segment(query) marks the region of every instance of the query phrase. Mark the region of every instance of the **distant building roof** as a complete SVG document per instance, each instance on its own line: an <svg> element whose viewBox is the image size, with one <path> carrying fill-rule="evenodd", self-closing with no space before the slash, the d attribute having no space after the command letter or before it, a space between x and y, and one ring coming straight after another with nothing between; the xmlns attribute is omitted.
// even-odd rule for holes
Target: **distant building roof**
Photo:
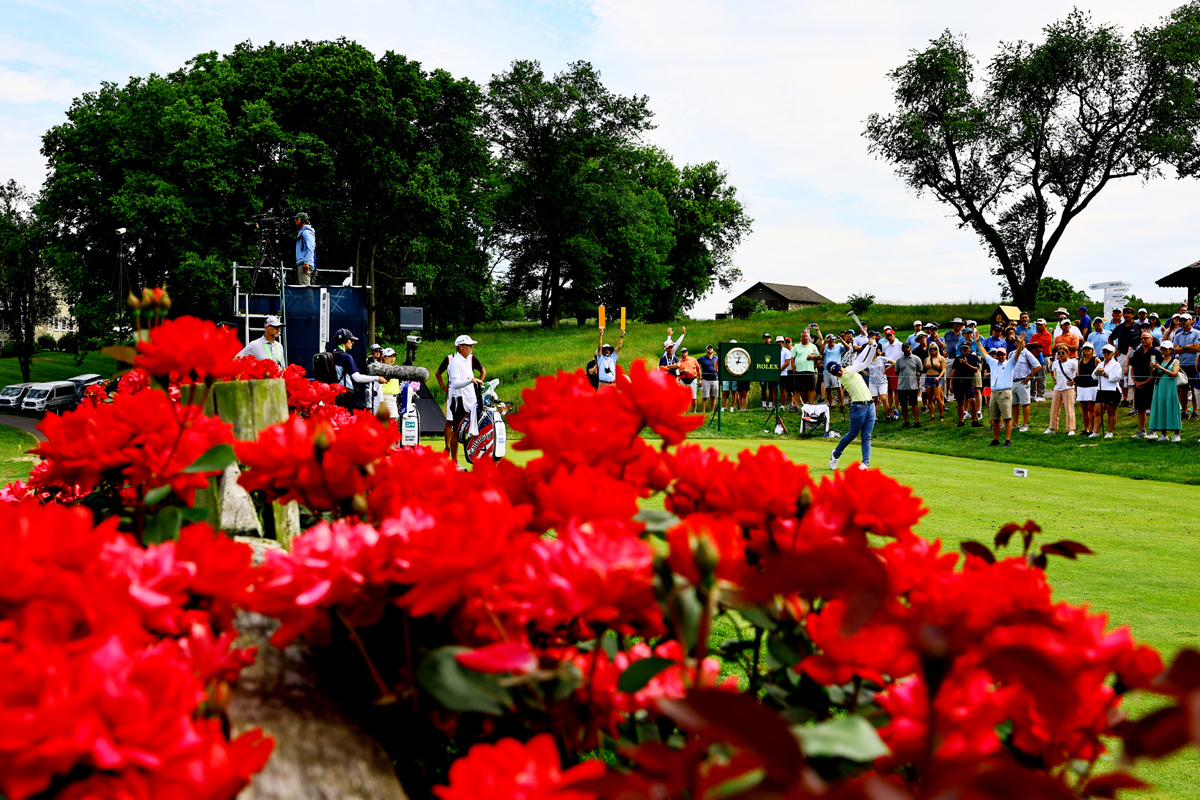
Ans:
<svg viewBox="0 0 1200 800"><path fill-rule="evenodd" d="M805 286L801 286L759 282L742 293L745 294L760 285L769 290L774 292L790 302L812 304L830 303L834 302Z"/></svg>
<svg viewBox="0 0 1200 800"><path fill-rule="evenodd" d="M1198 261L1157 280L1156 284L1160 287L1168 288L1177 287L1190 289L1200 285L1200 261Z"/></svg>

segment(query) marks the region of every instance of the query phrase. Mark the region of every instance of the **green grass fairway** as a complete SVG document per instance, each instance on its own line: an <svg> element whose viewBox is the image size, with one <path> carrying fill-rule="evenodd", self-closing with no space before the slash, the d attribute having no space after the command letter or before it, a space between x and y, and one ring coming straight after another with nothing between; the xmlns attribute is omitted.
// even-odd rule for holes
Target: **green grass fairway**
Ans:
<svg viewBox="0 0 1200 800"><path fill-rule="evenodd" d="M1200 484L1200 472L1187 466L1200 455L1200 422L1183 422L1183 441L1175 443L1131 439L1137 428L1136 417L1127 415L1128 409L1119 408L1114 439L1086 439L1080 434L1067 436L1064 428L1056 435L1043 435L1049 423L1049 402L1031 404L1029 431L1021 434L1014 427L1012 448L989 447L992 437L991 424L985 419L984 428L956 427L954 407L948 407L945 422L930 422L927 415L923 417L920 429L904 429L900 422L877 422L873 435L874 444L891 448L999 462L1019 467L1051 467L1143 480L1160 480L1175 483ZM777 436L767 410L752 407L746 413L722 413L720 434L715 419L691 435L695 439L730 437L781 443L798 440L799 420L798 414L782 413L782 417L790 433ZM843 432L849 429L848 419L839 407L833 407L830 427ZM1082 418L1077 405L1077 427L1082 431ZM752 392L752 402L758 407L756 387Z"/></svg>
<svg viewBox="0 0 1200 800"><path fill-rule="evenodd" d="M1053 558L1047 571L1057 599L1108 613L1111 625L1130 625L1137 640L1157 647L1167 661L1182 647L1200 647L1200 594L1195 590L1200 572L1200 548L1195 547L1200 528L1188 510L1186 495L1177 484L1043 468L1031 469L1029 478L1014 478L1011 465L876 447L871 463L914 489L930 510L916 529L923 537L942 540L944 550L955 551L963 540L972 539L989 544L1001 524L1033 518L1044 528L1041 543L1067 538L1084 542L1097 553L1074 562ZM1200 784L1200 754L1189 748L1161 763L1145 764L1137 773L1155 785L1155 791L1128 795L1154 800L1191 800ZM774 443L796 462L808 464L814 479L830 474L827 465L833 442L788 440ZM719 440L705 442L731 455L761 446L761 440ZM1125 705L1137 717L1156 706L1155 698L1133 696ZM859 459L857 443L842 456L843 468ZM511 450L512 460L523 464L531 455ZM729 637L730 632L718 633L715 641ZM661 498L651 502L661 508Z"/></svg>

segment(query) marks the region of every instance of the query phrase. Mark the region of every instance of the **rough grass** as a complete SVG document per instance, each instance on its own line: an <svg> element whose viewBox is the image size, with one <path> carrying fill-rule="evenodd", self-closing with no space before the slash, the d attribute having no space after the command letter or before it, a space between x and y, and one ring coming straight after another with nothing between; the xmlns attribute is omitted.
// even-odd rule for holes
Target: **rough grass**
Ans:
<svg viewBox="0 0 1200 800"><path fill-rule="evenodd" d="M49 351L42 351L35 354L31 368L31 381L38 382L65 380L80 374L95 373L108 377L115 373L117 368L116 362L111 358L95 353L87 353L82 364L77 365L73 354ZM14 357L0 358L0 387L23 382L18 359Z"/></svg>
<svg viewBox="0 0 1200 800"><path fill-rule="evenodd" d="M26 451L37 445L37 440L29 433L11 427L0 425L0 486L15 480L23 480L27 478L33 465L34 456L26 455Z"/></svg>
<svg viewBox="0 0 1200 800"><path fill-rule="evenodd" d="M1155 480L1134 482L1126 478L1050 468L1033 469L1028 478L1014 478L1010 466L972 459L880 448L871 463L912 487L930 510L916 530L926 538L942 540L943 550L954 551L967 538L989 543L996 530L1007 522L1034 518L1044 529L1042 542L1065 538L1080 540L1097 552L1074 563L1055 558L1048 569L1056 600L1088 605L1093 611L1108 613L1112 625L1130 625L1136 640L1156 646L1168 661L1180 648L1200 646L1200 596L1192 588L1200 569L1200 551L1194 545L1199 526L1179 485ZM1192 798L1200 781L1200 757L1190 748L1163 762L1143 764L1136 773L1157 788L1137 795L1148 800L1183 800ZM808 464L815 479L828 474L829 442L790 440L775 443L795 461ZM762 445L760 440L718 440L707 443L732 455ZM1155 697L1133 695L1125 705L1133 717L1141 716L1159 704ZM713 631L712 646L737 635L733 622L723 619ZM857 448L844 454L843 466L857 460ZM531 456L514 450L513 459L521 463ZM661 508L661 499L655 496L647 503Z"/></svg>

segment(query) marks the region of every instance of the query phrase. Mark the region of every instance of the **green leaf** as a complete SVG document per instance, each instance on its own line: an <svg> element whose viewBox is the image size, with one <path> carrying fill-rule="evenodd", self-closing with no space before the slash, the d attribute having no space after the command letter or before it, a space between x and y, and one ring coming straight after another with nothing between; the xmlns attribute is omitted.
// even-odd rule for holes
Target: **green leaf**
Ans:
<svg viewBox="0 0 1200 800"><path fill-rule="evenodd" d="M202 522L208 518L210 511L207 507L201 506L191 507L193 508L182 507L181 511L184 521L190 523Z"/></svg>
<svg viewBox="0 0 1200 800"><path fill-rule="evenodd" d="M116 345L105 347L100 351L102 355L106 355L120 362L132 365L137 354L135 348L131 346Z"/></svg>
<svg viewBox="0 0 1200 800"><path fill-rule="evenodd" d="M234 448L229 444L218 444L211 448L190 465L181 471L185 473L193 473L216 472L222 471L235 461Z"/></svg>
<svg viewBox="0 0 1200 800"><path fill-rule="evenodd" d="M781 636L777 633L772 633L767 639L768 651L782 664L788 667L792 667L799 663L803 658L799 652L789 644L783 640Z"/></svg>
<svg viewBox="0 0 1200 800"><path fill-rule="evenodd" d="M470 648L448 646L434 650L421 662L416 674L417 682L447 709L462 712L473 711L495 715L500 715L513 707L511 692L494 681L494 677L462 668L455 659L456 655Z"/></svg>
<svg viewBox="0 0 1200 800"><path fill-rule="evenodd" d="M674 660L658 657L650 657L633 662L621 675L618 681L618 689L623 692L635 692L645 687L649 681L666 669L677 664Z"/></svg>
<svg viewBox="0 0 1200 800"><path fill-rule="evenodd" d="M755 606L747 606L743 608L737 608L737 612L746 620L757 627L767 630L775 630L778 626L777 622L770 617L762 608Z"/></svg>
<svg viewBox="0 0 1200 800"><path fill-rule="evenodd" d="M662 534L681 521L679 517L665 510L651 509L642 509L633 517L634 521L643 523L647 532Z"/></svg>
<svg viewBox="0 0 1200 800"><path fill-rule="evenodd" d="M143 545L157 544L177 538L182 524L183 517L180 509L175 506L166 506L147 521L142 537Z"/></svg>
<svg viewBox="0 0 1200 800"><path fill-rule="evenodd" d="M809 726L793 726L792 731L799 740L805 755L809 757L838 757L865 763L891 753L873 726L863 716L849 715L845 717Z"/></svg>
<svg viewBox="0 0 1200 800"><path fill-rule="evenodd" d="M162 500L170 493L172 488L169 483L152 489L146 493L144 500L147 506L153 506Z"/></svg>

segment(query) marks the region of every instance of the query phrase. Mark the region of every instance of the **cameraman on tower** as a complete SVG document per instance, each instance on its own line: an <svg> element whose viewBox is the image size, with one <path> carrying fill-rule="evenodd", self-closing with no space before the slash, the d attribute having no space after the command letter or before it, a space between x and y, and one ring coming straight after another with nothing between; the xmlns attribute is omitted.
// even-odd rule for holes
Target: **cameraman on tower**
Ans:
<svg viewBox="0 0 1200 800"><path fill-rule="evenodd" d="M294 218L294 224L298 230L295 249L296 257L297 278L300 285L311 285L315 264L315 231L309 223L309 215L304 212L298 212Z"/></svg>

